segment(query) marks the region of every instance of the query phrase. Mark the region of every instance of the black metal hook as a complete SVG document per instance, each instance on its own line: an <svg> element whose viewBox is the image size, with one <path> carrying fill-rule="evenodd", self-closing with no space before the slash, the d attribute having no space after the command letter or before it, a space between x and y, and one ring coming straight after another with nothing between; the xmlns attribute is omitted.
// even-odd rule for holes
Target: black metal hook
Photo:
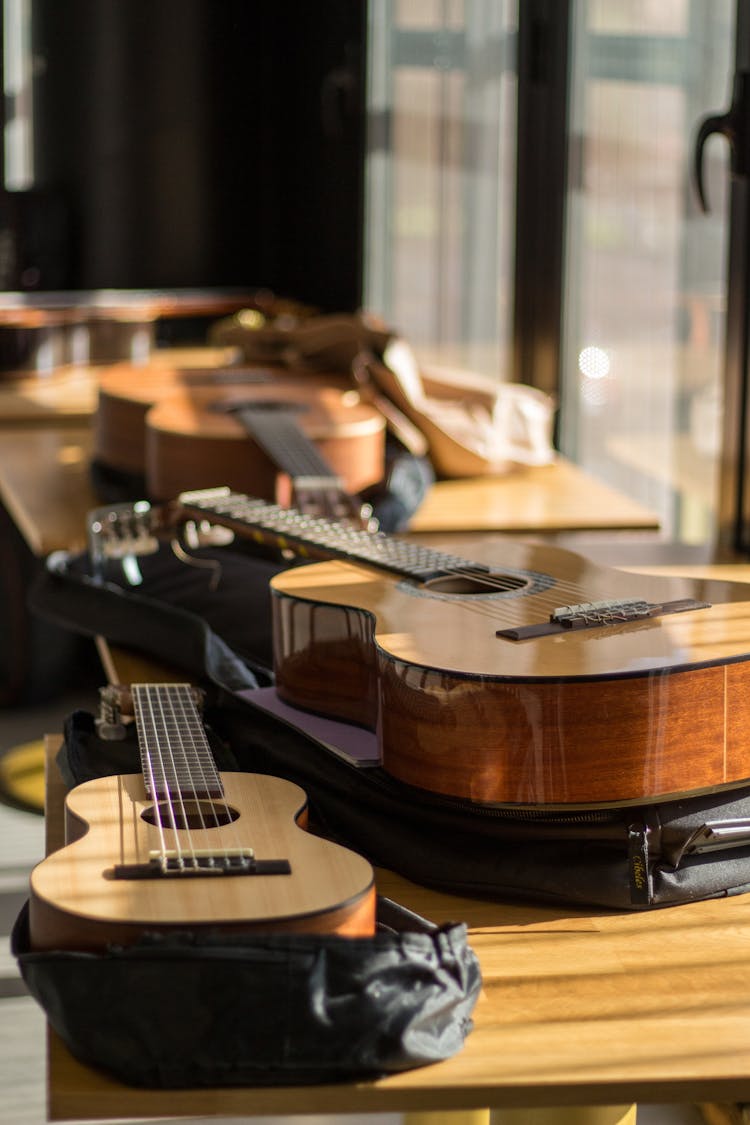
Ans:
<svg viewBox="0 0 750 1125"><path fill-rule="evenodd" d="M731 104L729 109L723 114L710 115L702 120L699 126L694 147L693 174L694 184L703 212L709 212L709 206L703 175L703 159L705 143L712 134L719 134L726 138L730 147L730 166L733 175L745 175L750 154L748 143L750 139L750 105L748 101L748 94L750 87L750 74L743 71L735 75Z"/></svg>

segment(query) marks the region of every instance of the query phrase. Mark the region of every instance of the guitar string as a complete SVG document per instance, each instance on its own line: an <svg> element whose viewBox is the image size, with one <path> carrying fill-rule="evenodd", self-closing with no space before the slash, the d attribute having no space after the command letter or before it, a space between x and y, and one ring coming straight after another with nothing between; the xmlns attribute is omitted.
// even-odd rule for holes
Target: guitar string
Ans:
<svg viewBox="0 0 750 1125"><path fill-rule="evenodd" d="M517 597L506 598L503 602L481 603L468 601L462 604L474 605L488 616L503 620L520 619L526 617L528 609L550 612L563 607L566 603L555 593L567 596L579 597L579 601L571 604L581 604L580 595L584 595L587 601L591 599L591 593L577 586L557 581L546 590L530 591L517 587L515 583L500 581L494 581L491 576L487 581L482 575L476 575L470 571L460 571L451 572L456 576L475 579L479 586L485 586L490 590L501 592L517 591ZM614 604L623 599L598 595L597 600L608 600Z"/></svg>
<svg viewBox="0 0 750 1125"><path fill-rule="evenodd" d="M336 476L314 443L308 438L288 412L272 419L261 412L250 407L242 421L251 436L281 469L294 479L308 475L324 476L334 481Z"/></svg>
<svg viewBox="0 0 750 1125"><path fill-rule="evenodd" d="M501 592L517 592L519 597L534 597L540 600L548 600L556 605L560 605L560 599L552 597L553 591L557 591L567 596L578 596L585 595L589 592L583 587L577 584L561 580L553 579L553 584L547 589L542 589L532 593L524 590L523 584L519 584L519 580L516 576L510 575L477 573L474 569L456 567L445 572L451 577L460 577L477 582L477 586L485 586L489 589ZM553 577L547 575L543 577Z"/></svg>
<svg viewBox="0 0 750 1125"><path fill-rule="evenodd" d="M532 605L541 613L559 608L566 603L561 601L559 597L578 599L578 602L591 600L590 592L585 586L570 580L555 580L549 591L539 591L534 594L524 593L523 589L517 586L517 580L511 575L477 573L471 563L463 566L447 567L444 573L450 577L459 577L478 582L489 589L501 592L519 591L517 599L509 599L500 606L495 602L490 606L470 602L462 603L471 606L474 612L499 621L516 622L524 617L529 604L529 599L533 598ZM379 565L378 561L351 554L352 561L373 565L379 569L388 569ZM292 509L284 509L285 520L293 520L296 514ZM599 600L621 601L619 599L600 595ZM270 527L272 533L283 535L285 531ZM297 522L304 524L304 516ZM347 551L345 542L341 550ZM237 519L236 511L231 518ZM332 524L332 531L337 529Z"/></svg>
<svg viewBox="0 0 750 1125"><path fill-rule="evenodd" d="M516 588L516 581L511 574L506 577L496 574L480 574L478 577L471 560L463 560L462 565L446 568L445 575L464 577L480 580L496 589L510 590ZM313 521L292 509L280 509L278 513L285 523L297 522L302 528ZM567 593L578 595L586 595L586 588L578 582L566 581L555 581L555 588ZM369 563L379 569L384 566L377 559L369 560L365 555L359 556L354 552L348 556L355 562ZM282 537L290 532L288 528L271 526L265 529ZM336 534L341 531L335 524L317 519L318 524L323 523L325 528ZM346 537L344 533L339 549L346 553L347 549ZM364 542L367 533L356 531L354 536ZM265 526L245 517L249 526ZM252 514L252 504L248 503L241 506ZM231 519L238 519L238 514L233 511ZM304 544L305 537L303 533L300 538ZM401 542L390 538L390 542ZM290 533L295 534L293 527Z"/></svg>

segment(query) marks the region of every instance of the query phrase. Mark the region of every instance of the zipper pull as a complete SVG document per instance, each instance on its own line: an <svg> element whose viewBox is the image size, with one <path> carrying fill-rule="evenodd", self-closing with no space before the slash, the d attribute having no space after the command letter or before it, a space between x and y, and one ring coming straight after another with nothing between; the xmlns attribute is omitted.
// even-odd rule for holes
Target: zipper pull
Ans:
<svg viewBox="0 0 750 1125"><path fill-rule="evenodd" d="M631 824L628 828L628 861L631 902L635 905L649 905L651 901L651 881L649 871L649 856L647 828L643 825Z"/></svg>

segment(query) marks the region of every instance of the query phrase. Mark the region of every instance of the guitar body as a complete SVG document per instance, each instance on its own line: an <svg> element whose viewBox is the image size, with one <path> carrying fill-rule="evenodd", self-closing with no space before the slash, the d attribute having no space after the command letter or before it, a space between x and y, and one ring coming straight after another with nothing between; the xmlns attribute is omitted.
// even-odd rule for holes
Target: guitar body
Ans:
<svg viewBox="0 0 750 1125"><path fill-rule="evenodd" d="M142 365L123 363L111 365L99 375L97 407L93 422L93 455L96 461L113 469L135 475L143 474L145 465L145 418L148 411L155 403L185 386L221 384L225 372L233 370L227 363L227 350L216 349L207 353L200 367L175 366L164 362L152 362ZM268 378L265 368L241 369L249 372L247 380Z"/></svg>
<svg viewBox="0 0 750 1125"><path fill-rule="evenodd" d="M357 562L329 561L287 571L272 580L276 677L279 696L296 707L377 729L385 771L412 786L476 803L521 806L624 805L750 783L750 585L637 575L595 566L572 552L499 538L461 542L463 555L489 565L502 590L469 594L409 581ZM686 598L711 603L710 607L518 640L496 635L498 630L545 620L555 607L615 597L641 597L656 604Z"/></svg>
<svg viewBox="0 0 750 1125"><path fill-rule="evenodd" d="M65 805L69 844L45 858L31 873L30 934L34 949L101 949L110 943L131 944L145 931L165 933L181 930L207 929L229 933L278 932L329 933L358 936L374 932L375 897L372 868L364 859L342 847L313 836L300 827L306 801L303 791L286 780L259 775L223 773L224 797L214 814L192 809L190 825L169 831L170 842L188 853L194 849L219 851L228 847L251 847L258 860L282 857L289 860L290 874L206 874L161 878L114 878L115 865L142 865L161 844L160 828L144 819L155 806L146 794L142 775L113 776L84 783L70 792ZM225 818L228 808L237 819L211 827L206 825Z"/></svg>
<svg viewBox="0 0 750 1125"><path fill-rule="evenodd" d="M340 375L301 374L298 378L285 367L263 364L232 366L227 364L227 349L206 349L201 367L174 366L162 361L145 365L117 364L110 367L99 376L98 402L94 422L93 456L98 462L118 471L136 475L144 475L146 462L146 416L153 406L175 393L236 387L252 388L260 384L277 381L316 386L329 386L344 390L351 386L351 381Z"/></svg>
<svg viewBox="0 0 750 1125"><path fill-rule="evenodd" d="M288 504L289 496L284 494L288 477L279 464L248 433L231 409L240 404L266 411L269 424L285 413L298 429L301 441L314 445L330 470L331 479L339 478L346 492L355 494L383 479L385 468L385 423L379 412L359 399L358 392L300 382L275 381L238 387L196 388L172 395L150 408L146 418L145 458L147 488L152 498L167 499L186 489L224 484L232 488Z"/></svg>

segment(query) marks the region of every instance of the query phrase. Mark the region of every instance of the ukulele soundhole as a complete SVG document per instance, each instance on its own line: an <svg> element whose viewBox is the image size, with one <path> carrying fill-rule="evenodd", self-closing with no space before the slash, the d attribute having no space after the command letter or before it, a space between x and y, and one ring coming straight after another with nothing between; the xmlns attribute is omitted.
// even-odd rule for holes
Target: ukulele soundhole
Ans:
<svg viewBox="0 0 750 1125"><path fill-rule="evenodd" d="M237 820L240 814L237 810L225 804L220 805L207 800L186 800L178 799L172 802L166 801L150 806L141 813L142 819L153 826L162 826L166 828L196 830L221 827Z"/></svg>

